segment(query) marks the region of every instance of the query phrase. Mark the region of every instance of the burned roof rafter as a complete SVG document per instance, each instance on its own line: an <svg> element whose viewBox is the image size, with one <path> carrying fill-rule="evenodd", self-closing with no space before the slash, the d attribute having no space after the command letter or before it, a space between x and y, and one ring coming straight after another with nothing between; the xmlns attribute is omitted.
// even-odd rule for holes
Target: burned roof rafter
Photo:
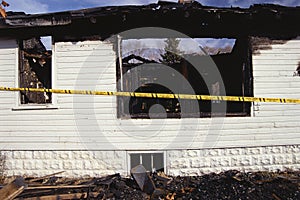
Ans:
<svg viewBox="0 0 300 200"><path fill-rule="evenodd" d="M160 3L141 6L117 6L103 7L62 12L33 15L28 15L20 13L8 13L8 17L0 23L0 35L30 35L34 34L45 35L52 35L60 38L63 31L64 37L79 37L90 35L98 35L104 39L120 32L135 28L144 27L161 27L179 31L191 37L234 37L254 35L255 36L270 36L279 37L285 36L292 37L298 35L300 31L300 7L287 7L276 5L263 4L261 5L254 5L248 8L222 8L203 6L196 2L189 4L181 4L166 2L158 2ZM113 24L119 24L115 27Z"/></svg>

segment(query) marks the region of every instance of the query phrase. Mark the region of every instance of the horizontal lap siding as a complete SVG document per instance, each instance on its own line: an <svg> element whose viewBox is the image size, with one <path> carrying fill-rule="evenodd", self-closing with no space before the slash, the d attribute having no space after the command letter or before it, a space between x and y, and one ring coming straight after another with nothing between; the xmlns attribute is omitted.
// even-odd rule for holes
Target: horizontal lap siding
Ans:
<svg viewBox="0 0 300 200"><path fill-rule="evenodd" d="M101 96L58 94L54 94L55 106L59 109L49 110L34 110L12 111L16 101L14 92L0 92L0 148L5 149L21 149L54 150L83 149L106 150L119 149L132 150L169 149L189 149L235 147L299 144L299 130L300 124L297 118L300 113L300 107L296 105L288 105L269 103L261 103L254 106L254 117L240 117L188 119L157 119L153 120L145 119L134 120L117 118L117 110L116 97L110 96ZM61 89L80 89L89 90L116 91L116 56L112 44L99 41L87 41L78 43L66 42L56 43L54 57L54 70L55 76L54 87ZM300 98L299 92L300 77L294 77L293 74L297 66L300 53L296 53L298 41L291 41L268 50L261 50L259 55L253 55L254 90L255 96ZM15 86L16 58L16 50L14 45L13 48L0 49L0 56L4 58L0 69L1 85L10 86ZM280 50L288 52L289 56L285 54L281 57ZM292 50L288 49L289 45L293 46ZM288 60L286 65L282 60Z"/></svg>
<svg viewBox="0 0 300 200"><path fill-rule="evenodd" d="M300 38L292 40L283 42L283 44L272 44L268 46L268 49L264 49L264 45L259 46L261 49L257 53L253 55L253 65L254 87L254 96L261 97L290 98L300 98L300 77L295 75L298 65L300 65ZM300 105L288 105L276 104L260 103L256 103L256 107L259 111L254 113L257 116L280 115L299 115ZM258 112L261 111L273 111L269 113L267 112Z"/></svg>
<svg viewBox="0 0 300 200"><path fill-rule="evenodd" d="M57 43L55 47L56 52L55 57L57 76L57 87L65 89L85 90L116 91L116 55L112 44L99 41L76 42L78 43L65 42ZM90 148L90 145L85 145L90 142L93 143L93 136L89 140L90 135L96 135L99 131L99 126L98 121L103 122L106 129L112 129L111 125L108 121L116 120L112 115L112 111L116 111L116 97L110 96L73 95L57 94L57 104L59 108L59 112L67 117L63 121L56 124L60 128L61 135L56 135L49 139L55 142L62 141L68 144L70 149L77 148L78 144L82 144L86 148ZM104 141L105 138L99 134L98 136L99 140ZM102 147L108 149L108 147Z"/></svg>
<svg viewBox="0 0 300 200"><path fill-rule="evenodd" d="M268 106L260 107L261 117L257 116L253 117L216 119L180 119L144 120L117 119L116 112L117 109L114 97L96 96L89 97L85 96L73 96L72 98L59 95L58 103L64 106L66 112L74 112L74 121L69 121L64 125L71 126L75 122L80 136L86 138L73 138L68 141L74 143L81 141L85 141L86 147L93 149L116 149L139 150L171 148L179 149L217 147L256 146L263 145L290 144L293 142L298 142L298 128L300 124L294 116L300 111L299 107L293 105L271 104ZM102 48L92 54L86 52L81 49L75 49L74 46L70 47L65 46L62 50L56 49L60 53L60 67L58 75L58 82L68 88L74 88L114 90L111 86L115 87L115 59L113 59L113 64L100 72L96 66L99 65L106 66L110 59L101 57L101 61L97 60L102 53L105 52ZM276 64L293 65L292 76L296 61L289 59L287 63L283 61L286 57L280 58L280 55L272 54L268 54L267 58L260 65L254 56L254 68L255 84L260 80L261 87L254 85L256 91L262 90L261 94L280 95L287 93L292 96L296 94L290 94L290 89L300 90L295 81L290 83L289 72L284 68L272 68L272 63L267 62L279 58L281 61ZM80 55L90 57L89 61L78 62ZM282 85L273 79L273 76L283 76ZM277 94L276 90L281 87L285 87L281 94ZM257 70L256 65L262 66L262 69ZM63 61L64 56L70 56L67 60ZM66 51L65 48L72 50L73 53ZM62 138L67 139L68 135L65 134ZM265 81L267 77L271 82ZM74 81L75 76L79 79ZM278 84L275 88L274 82ZM98 78L100 73L102 78ZM290 113L286 110L292 110ZM92 47L94 51L96 47ZM294 53L291 55L299 55ZM74 57L76 58L71 62Z"/></svg>
<svg viewBox="0 0 300 200"><path fill-rule="evenodd" d="M89 123L90 114L90 110L99 116L99 118L104 119L111 115L111 110L115 110L116 105L116 101L115 97L98 97L82 95L53 94L53 102L55 109L33 110L13 110L16 106L17 102L15 92L0 92L1 96L0 101L0 149L7 149L85 149L86 147L82 142L80 133L77 128L78 120L85 119L84 123L78 122L83 129L88 128L87 132L92 131L97 124L93 121ZM113 49L113 45L98 41L87 41L74 43L68 42L56 43L54 49L53 69L54 77L53 88L67 89L106 90L116 91L116 72L115 61L116 57ZM17 68L17 50L15 41L9 43L12 47L8 46L6 41L1 41L0 44L6 46L0 49L0 75L1 86L15 87L16 74Z"/></svg>
<svg viewBox="0 0 300 200"><path fill-rule="evenodd" d="M0 86L13 87L15 87L15 80L16 80L15 76L17 64L17 45L15 40L10 40L0 39ZM0 112L4 114L7 109L12 107L15 106L15 94L14 92L10 92L0 91Z"/></svg>
<svg viewBox="0 0 300 200"><path fill-rule="evenodd" d="M254 96L259 97L290 98L300 99L300 77L296 76L296 70L300 65L300 37L289 41L286 41L281 44L272 44L267 46L261 45L259 50L253 55L253 65L254 87ZM261 123L272 118L274 121L274 127L270 131L270 135L272 134L274 144L281 144L291 140L291 144L300 144L300 125L298 121L300 114L300 105L298 104L259 103L254 103L254 114L255 118L261 118Z"/></svg>

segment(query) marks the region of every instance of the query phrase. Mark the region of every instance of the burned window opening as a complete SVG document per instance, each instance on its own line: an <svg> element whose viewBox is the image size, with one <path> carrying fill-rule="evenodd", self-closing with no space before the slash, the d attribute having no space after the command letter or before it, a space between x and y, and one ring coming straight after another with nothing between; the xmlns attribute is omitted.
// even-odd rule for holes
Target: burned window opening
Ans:
<svg viewBox="0 0 300 200"><path fill-rule="evenodd" d="M128 103L130 116L133 118L181 118L180 114L181 110L180 109L180 105L177 99L161 99L155 98L157 99L151 98L130 98ZM135 92L150 93L160 93L173 94L171 90L161 85L152 83L153 84L145 84L139 87ZM166 115L161 115L163 114L165 110Z"/></svg>
<svg viewBox="0 0 300 200"><path fill-rule="evenodd" d="M182 58L178 61L173 63L164 63L162 59L166 55L166 51L157 50L160 57L153 56L153 49L148 49L151 55L147 57L147 48L142 48L132 54L123 54L122 63L123 82L118 81L118 90L120 90L120 84L122 84L123 91L137 92L160 93L174 93L170 89L158 84L158 77L151 77L152 72L162 70L158 64L166 64L181 74L189 83L192 87L195 94L208 95L220 95L220 84L218 81L212 82L207 85L204 80L205 73L209 75L209 71L204 67L200 69L204 71L201 76L199 72L187 61L195 59L205 59L206 56L210 56L218 68L223 80L227 96L253 96L252 91L252 82L251 55L248 38L240 38L229 41L233 45L220 48L213 48L205 45L202 49L208 49L209 51L201 54L193 52L186 53L184 57L189 59ZM186 117L190 118L218 116L222 116L222 113L212 113L212 105L221 104L225 102L215 101L198 101L198 107L193 107L191 102L196 100L181 100L180 102L185 104L185 107L190 104L188 113L181 115L181 106L177 99L172 100L168 99L164 99L125 97L118 97L118 118L179 118ZM251 103L241 102L228 102L225 103L227 104L226 116L250 116ZM151 66L137 73L132 77L128 79L124 74L131 73L131 70L144 64L148 64L153 63ZM117 78L119 81L121 76L119 62L117 61ZM185 84L179 84L180 90L184 92ZM157 109L151 110L152 105L159 109ZM132 88L138 88L133 91ZM155 106L160 104L160 107Z"/></svg>
<svg viewBox="0 0 300 200"><path fill-rule="evenodd" d="M34 38L26 39L19 41L20 56L19 73L19 87L24 88L44 88L51 89L52 85L51 81L52 55L51 44L45 46L39 36ZM31 92L27 91L22 91L20 95L20 104L43 104L52 103L52 93ZM51 37L41 38L50 41Z"/></svg>

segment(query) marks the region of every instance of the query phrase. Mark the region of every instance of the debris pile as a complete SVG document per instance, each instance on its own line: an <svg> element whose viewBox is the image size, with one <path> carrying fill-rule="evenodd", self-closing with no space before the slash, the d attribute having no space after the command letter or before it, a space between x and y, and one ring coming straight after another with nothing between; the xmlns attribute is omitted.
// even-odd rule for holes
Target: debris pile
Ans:
<svg viewBox="0 0 300 200"><path fill-rule="evenodd" d="M138 200L145 199L163 199L167 200L178 199L238 199L273 199L277 200L284 199L300 199L300 171L268 172L250 172L246 173L237 171L228 171L217 174L213 173L202 176L180 177L172 177L168 176L163 173L144 174L142 167L134 171L131 178L124 178L117 174L99 178L87 178L75 179L50 175L39 178L28 178L18 177L13 179L9 178L5 181L12 180L8 183L2 185L0 191L0 199L36 200L77 199L134 199Z"/></svg>

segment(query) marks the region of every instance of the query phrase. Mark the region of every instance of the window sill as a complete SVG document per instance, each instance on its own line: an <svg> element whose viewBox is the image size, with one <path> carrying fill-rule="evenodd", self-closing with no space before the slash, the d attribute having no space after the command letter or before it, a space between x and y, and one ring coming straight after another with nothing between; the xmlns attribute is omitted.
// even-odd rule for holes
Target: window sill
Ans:
<svg viewBox="0 0 300 200"><path fill-rule="evenodd" d="M12 111L16 111L29 110L49 110L58 109L58 107L52 104L48 105L44 104L37 105L32 104L28 105L21 105L17 107L12 108Z"/></svg>

